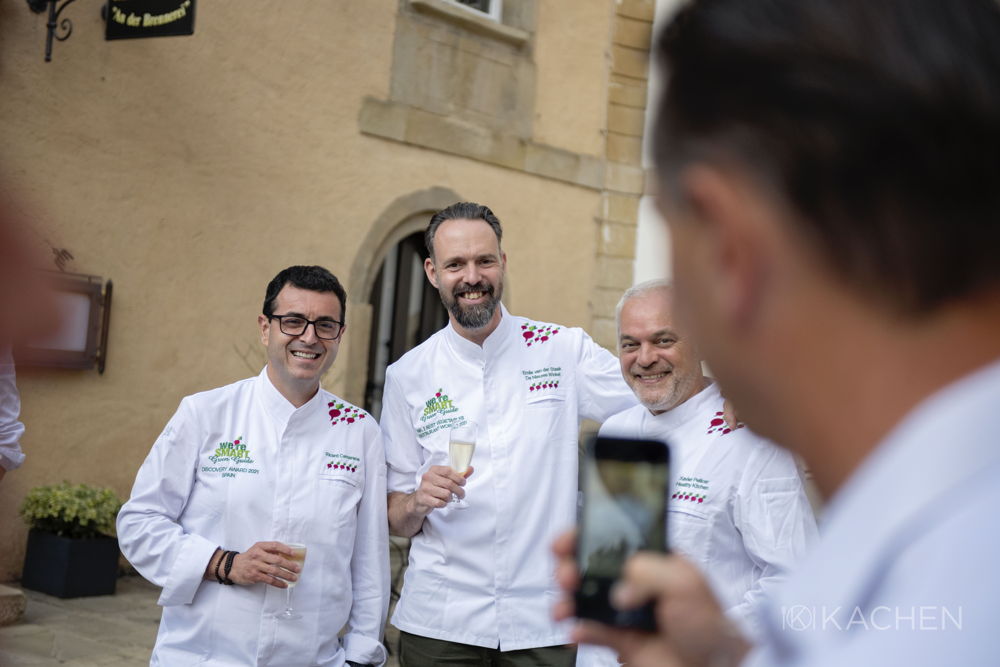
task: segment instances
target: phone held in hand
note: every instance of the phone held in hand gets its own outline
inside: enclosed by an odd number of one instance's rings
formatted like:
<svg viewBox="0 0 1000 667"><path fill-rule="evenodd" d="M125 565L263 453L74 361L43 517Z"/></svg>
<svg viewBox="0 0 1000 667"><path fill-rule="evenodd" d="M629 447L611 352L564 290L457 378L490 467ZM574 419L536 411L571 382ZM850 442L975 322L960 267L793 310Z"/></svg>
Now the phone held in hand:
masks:
<svg viewBox="0 0 1000 667"><path fill-rule="evenodd" d="M575 598L577 617L594 620L610 625L652 631L656 630L655 616L652 604L632 610L617 610L610 603L610 593L613 585L620 577L624 563L638 550L666 552L666 507L669 484L669 448L661 441L594 437L588 442L580 470L580 491L578 499L578 525L576 553L581 579Z"/></svg>

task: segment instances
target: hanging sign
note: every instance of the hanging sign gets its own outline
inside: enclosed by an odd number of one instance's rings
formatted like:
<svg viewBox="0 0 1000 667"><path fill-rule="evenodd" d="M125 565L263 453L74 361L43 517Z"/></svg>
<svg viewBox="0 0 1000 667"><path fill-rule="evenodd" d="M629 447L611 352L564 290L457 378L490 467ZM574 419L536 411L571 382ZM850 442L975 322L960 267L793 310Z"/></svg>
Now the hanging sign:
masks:
<svg viewBox="0 0 1000 667"><path fill-rule="evenodd" d="M190 35L194 33L195 0L108 0L106 36L106 40L183 35Z"/></svg>

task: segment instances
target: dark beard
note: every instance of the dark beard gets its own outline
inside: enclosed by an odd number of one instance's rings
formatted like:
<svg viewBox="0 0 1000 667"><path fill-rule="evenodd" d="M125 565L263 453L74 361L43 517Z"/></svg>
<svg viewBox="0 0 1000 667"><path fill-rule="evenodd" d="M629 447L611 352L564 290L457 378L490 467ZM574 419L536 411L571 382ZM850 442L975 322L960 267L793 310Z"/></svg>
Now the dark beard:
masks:
<svg viewBox="0 0 1000 667"><path fill-rule="evenodd" d="M487 283L481 283L474 285L463 283L456 287L449 299L442 294L442 300L456 321L462 328L473 330L480 329L488 325L494 315L502 294L501 287L501 295L495 294L492 286ZM468 292L474 292L481 291L487 296L487 300L481 304L462 307L458 301L458 296Z"/></svg>

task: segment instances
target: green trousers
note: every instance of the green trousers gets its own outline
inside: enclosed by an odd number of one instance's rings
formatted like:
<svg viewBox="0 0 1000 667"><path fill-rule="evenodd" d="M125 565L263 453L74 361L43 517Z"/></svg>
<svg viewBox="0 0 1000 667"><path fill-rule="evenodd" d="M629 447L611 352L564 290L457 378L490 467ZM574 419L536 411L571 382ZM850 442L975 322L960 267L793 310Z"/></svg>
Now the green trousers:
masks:
<svg viewBox="0 0 1000 667"><path fill-rule="evenodd" d="M407 633L400 632L400 652L399 659L401 667L436 667L440 666L463 667L574 667L576 658L576 647L572 645L555 646L502 652L497 648L487 648L428 638Z"/></svg>

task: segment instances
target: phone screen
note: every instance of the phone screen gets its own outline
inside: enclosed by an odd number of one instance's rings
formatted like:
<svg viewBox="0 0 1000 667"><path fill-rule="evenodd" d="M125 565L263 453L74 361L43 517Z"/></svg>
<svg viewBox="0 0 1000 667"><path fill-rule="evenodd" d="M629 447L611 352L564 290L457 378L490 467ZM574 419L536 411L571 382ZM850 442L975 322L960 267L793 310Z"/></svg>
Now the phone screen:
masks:
<svg viewBox="0 0 1000 667"><path fill-rule="evenodd" d="M581 467L581 497L577 551L577 558L581 573L581 582L577 597L577 615L614 625L655 629L651 608L622 612L612 608L608 597L612 585L619 578L625 561L638 550L666 551L666 501L669 482L669 459L667 446L659 441L626 440L601 437L591 442Z"/></svg>

